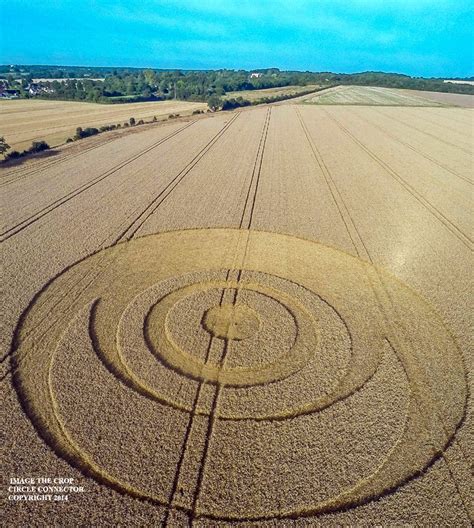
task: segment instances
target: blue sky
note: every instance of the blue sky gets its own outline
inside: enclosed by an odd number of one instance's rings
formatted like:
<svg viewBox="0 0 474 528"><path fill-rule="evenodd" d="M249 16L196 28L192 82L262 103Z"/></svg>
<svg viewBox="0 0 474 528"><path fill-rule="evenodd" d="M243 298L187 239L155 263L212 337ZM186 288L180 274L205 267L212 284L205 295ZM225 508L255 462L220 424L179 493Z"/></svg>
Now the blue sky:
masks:
<svg viewBox="0 0 474 528"><path fill-rule="evenodd" d="M346 72L377 70L405 73L412 75L449 77L473 75L473 3L466 0L143 0L114 1L95 0L5 0L2 5L0 63L126 66L193 69L278 67L282 69Z"/></svg>

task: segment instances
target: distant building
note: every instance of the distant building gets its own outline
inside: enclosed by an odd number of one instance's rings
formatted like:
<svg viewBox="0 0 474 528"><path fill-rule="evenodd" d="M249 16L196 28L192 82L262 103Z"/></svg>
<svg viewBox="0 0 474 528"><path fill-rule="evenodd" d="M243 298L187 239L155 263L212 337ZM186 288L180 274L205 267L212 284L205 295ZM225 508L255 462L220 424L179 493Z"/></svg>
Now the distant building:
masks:
<svg viewBox="0 0 474 528"><path fill-rule="evenodd" d="M43 85L45 84L39 83L31 83L28 87L28 91L29 95L34 96L39 95L43 93L54 93L54 90L48 86Z"/></svg>
<svg viewBox="0 0 474 528"><path fill-rule="evenodd" d="M9 99L14 99L19 97L20 93L18 90L8 89L2 89L4 90L0 90L0 98Z"/></svg>
<svg viewBox="0 0 474 528"><path fill-rule="evenodd" d="M40 85L37 83L30 83L28 87L28 91L29 95L38 95L40 92Z"/></svg>
<svg viewBox="0 0 474 528"><path fill-rule="evenodd" d="M262 76L263 74L259 72L253 72L250 74L250 78L258 78Z"/></svg>
<svg viewBox="0 0 474 528"><path fill-rule="evenodd" d="M459 84L474 85L474 81L470 80L445 80L443 81L444 83Z"/></svg>

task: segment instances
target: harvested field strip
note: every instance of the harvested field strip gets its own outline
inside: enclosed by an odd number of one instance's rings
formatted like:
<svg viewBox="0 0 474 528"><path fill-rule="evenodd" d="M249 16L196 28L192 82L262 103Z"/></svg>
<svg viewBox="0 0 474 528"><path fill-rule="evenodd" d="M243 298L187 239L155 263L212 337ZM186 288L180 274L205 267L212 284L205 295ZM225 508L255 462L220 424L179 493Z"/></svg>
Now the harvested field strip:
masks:
<svg viewBox="0 0 474 528"><path fill-rule="evenodd" d="M270 98L285 95L293 95L296 97L298 93L311 90L315 91L321 88L317 85L308 85L304 86L288 86L271 88L252 90L248 90L232 92L227 92L223 98L228 99L241 97L246 100L253 101L268 97Z"/></svg>
<svg viewBox="0 0 474 528"><path fill-rule="evenodd" d="M396 180L415 198L425 207L455 236L470 250L472 246L472 239L438 209L426 199L410 184L389 166L382 159L369 149L361 142L343 125L335 118L332 115L328 114L347 135L352 138L354 142L358 145Z"/></svg>
<svg viewBox="0 0 474 528"><path fill-rule="evenodd" d="M83 185L59 199L56 200L33 215L23 221L0 234L0 240L4 241L20 232L68 201L74 198L86 190L95 185L104 179L114 174L115 172L149 152L164 142L178 134L183 130L195 123L192 122L185 125L178 130L170 134L144 150L118 165L104 174L99 175L91 181Z"/></svg>
<svg viewBox="0 0 474 528"><path fill-rule="evenodd" d="M274 103L273 104L278 106L290 104L298 104L302 102L306 101L307 98L311 96L311 94L307 95L303 95L296 97L295 97L290 100L286 101L282 101ZM317 91L318 95L322 95L324 94L333 92L343 88L342 86L332 86L328 88L318 89Z"/></svg>
<svg viewBox="0 0 474 528"><path fill-rule="evenodd" d="M128 121L133 116L136 120L149 118L156 116L161 119L166 117L170 114L178 113L182 115L189 114L194 110L205 109L205 103L191 103L179 101L170 101L106 105L91 103L64 101L19 100L0 102L0 115L2 119L2 134L13 148L19 150L28 146L31 141L38 139L45 139L52 147L62 143L69 137L73 135L76 127L96 127Z"/></svg>
<svg viewBox="0 0 474 528"><path fill-rule="evenodd" d="M444 106L440 103L426 99L416 95L404 93L402 90L364 86L339 86L323 93L304 98L302 101L308 104L333 105L392 106L419 106L423 107L432 106Z"/></svg>
<svg viewBox="0 0 474 528"><path fill-rule="evenodd" d="M373 97L373 101L376 105L379 97L386 99L392 102L397 106L423 106L421 107L430 106L435 107L444 106L443 104L423 97L422 92L408 94L402 90L376 87L363 87L369 92L369 96ZM361 90L362 94L363 90Z"/></svg>
<svg viewBox="0 0 474 528"><path fill-rule="evenodd" d="M356 113L357 116L366 123L373 127L382 132L393 140L403 145L416 153L422 157L428 160L443 169L449 172L455 176L472 185L473 181L452 169L448 166L440 162L428 155L424 153L409 143L398 137L387 129L380 126L373 121L363 117L360 113Z"/></svg>

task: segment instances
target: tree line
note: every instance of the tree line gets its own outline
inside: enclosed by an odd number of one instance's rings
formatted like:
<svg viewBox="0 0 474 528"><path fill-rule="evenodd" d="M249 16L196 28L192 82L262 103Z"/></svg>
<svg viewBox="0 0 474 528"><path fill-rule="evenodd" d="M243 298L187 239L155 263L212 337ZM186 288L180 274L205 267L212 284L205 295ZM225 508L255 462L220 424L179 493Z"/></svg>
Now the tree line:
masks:
<svg viewBox="0 0 474 528"><path fill-rule="evenodd" d="M255 71L237 70L218 70L200 71L117 68L46 67L40 66L13 67L19 71L12 70L12 66L0 66L0 78L4 78L9 88L18 90L20 97L38 97L44 99L76 100L103 103L116 103L174 99L205 102L212 98L221 97L228 92L233 92L290 86L318 85L325 87L339 84L376 86L459 93L474 94L474 86L469 85L444 83L442 79L417 78L404 75L379 72L367 72L352 74L340 74L328 72L318 72L282 71L276 68ZM33 80L42 76L43 80L39 87L34 85ZM93 80L90 76L103 77L103 80Z"/></svg>

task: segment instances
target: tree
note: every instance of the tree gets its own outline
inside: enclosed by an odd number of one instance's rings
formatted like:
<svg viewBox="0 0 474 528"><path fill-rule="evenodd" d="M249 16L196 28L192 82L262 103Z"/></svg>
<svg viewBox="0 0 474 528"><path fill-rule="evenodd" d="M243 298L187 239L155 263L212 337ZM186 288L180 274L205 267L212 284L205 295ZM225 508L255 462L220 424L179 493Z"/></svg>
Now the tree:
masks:
<svg viewBox="0 0 474 528"><path fill-rule="evenodd" d="M218 110L222 107L222 99L218 96L214 94L208 98L207 103L210 110L214 112Z"/></svg>
<svg viewBox="0 0 474 528"><path fill-rule="evenodd" d="M2 154L3 155L10 147L6 142L4 138L5 137L0 137L0 154Z"/></svg>
<svg viewBox="0 0 474 528"><path fill-rule="evenodd" d="M152 70L145 70L143 73L144 78L147 85L151 87L155 87L157 82L157 78L155 72Z"/></svg>
<svg viewBox="0 0 474 528"><path fill-rule="evenodd" d="M27 152L31 153L42 152L42 151L50 149L50 146L43 140L39 141L33 141L31 146L28 150Z"/></svg>

